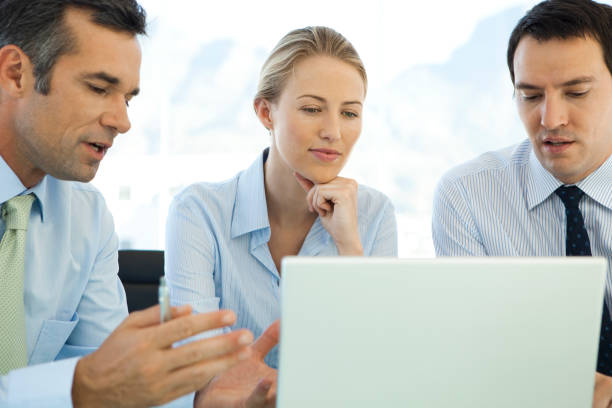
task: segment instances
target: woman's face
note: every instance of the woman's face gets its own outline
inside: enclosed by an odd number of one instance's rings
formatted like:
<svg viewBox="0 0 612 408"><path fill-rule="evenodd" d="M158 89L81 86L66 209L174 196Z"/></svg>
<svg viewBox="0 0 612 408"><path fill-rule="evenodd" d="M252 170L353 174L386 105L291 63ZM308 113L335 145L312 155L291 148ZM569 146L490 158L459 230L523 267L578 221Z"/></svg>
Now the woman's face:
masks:
<svg viewBox="0 0 612 408"><path fill-rule="evenodd" d="M333 180L339 173L345 164L352 149L360 134L362 126L362 111L365 94L364 83L357 69L351 65L337 58L326 56L312 56L299 61L294 67L294 71L288 80L277 101L270 106L270 117L273 140L272 148L277 150L282 159L289 168L315 183L321 184Z"/></svg>

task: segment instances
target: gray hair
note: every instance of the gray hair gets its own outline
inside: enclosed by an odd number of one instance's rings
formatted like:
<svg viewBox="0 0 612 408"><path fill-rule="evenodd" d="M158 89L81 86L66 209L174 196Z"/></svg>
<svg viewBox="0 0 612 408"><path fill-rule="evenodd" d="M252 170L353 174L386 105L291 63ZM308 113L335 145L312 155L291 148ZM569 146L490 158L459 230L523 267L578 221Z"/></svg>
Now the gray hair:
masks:
<svg viewBox="0 0 612 408"><path fill-rule="evenodd" d="M146 12L135 0L0 0L0 48L10 44L18 46L32 61L35 80L35 90L42 94L48 94L50 90L51 74L54 66L60 56L78 51L76 39L64 23L64 14L69 7L80 8L91 11L92 22L111 29L128 32L134 34L146 34Z"/></svg>

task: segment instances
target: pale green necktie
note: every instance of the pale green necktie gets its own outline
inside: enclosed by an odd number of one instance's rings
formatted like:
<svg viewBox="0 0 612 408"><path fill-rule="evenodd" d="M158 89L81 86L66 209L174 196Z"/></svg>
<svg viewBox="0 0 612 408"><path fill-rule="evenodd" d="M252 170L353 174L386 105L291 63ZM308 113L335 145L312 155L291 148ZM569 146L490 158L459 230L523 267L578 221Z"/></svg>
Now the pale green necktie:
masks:
<svg viewBox="0 0 612 408"><path fill-rule="evenodd" d="M26 233L31 207L35 197L30 194L13 198L2 204L1 213L6 228L0 244L0 374L3 375L14 369L27 366L26 334L24 303L24 260L26 241Z"/></svg>

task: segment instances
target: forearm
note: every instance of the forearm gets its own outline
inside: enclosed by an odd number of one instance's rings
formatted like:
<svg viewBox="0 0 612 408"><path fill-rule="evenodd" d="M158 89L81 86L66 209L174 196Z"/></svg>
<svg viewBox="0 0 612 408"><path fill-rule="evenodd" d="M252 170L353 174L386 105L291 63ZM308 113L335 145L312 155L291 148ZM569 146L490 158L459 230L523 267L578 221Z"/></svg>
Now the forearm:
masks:
<svg viewBox="0 0 612 408"><path fill-rule="evenodd" d="M336 246L338 250L338 254L342 256L363 256L364 253L363 248L361 241L358 236L346 242L336 242Z"/></svg>

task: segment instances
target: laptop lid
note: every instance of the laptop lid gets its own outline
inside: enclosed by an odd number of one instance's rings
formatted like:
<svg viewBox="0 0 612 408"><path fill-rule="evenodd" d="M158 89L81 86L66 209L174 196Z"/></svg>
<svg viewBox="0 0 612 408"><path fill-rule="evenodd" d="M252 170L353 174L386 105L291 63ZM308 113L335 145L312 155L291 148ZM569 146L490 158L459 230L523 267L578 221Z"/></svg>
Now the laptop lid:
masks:
<svg viewBox="0 0 612 408"><path fill-rule="evenodd" d="M425 260L402 260L387 258L320 258L293 257L284 259L282 265L282 311L278 395L277 403L280 408L380 407L591 407L607 262L604 258L587 257L557 258L445 258Z"/></svg>

